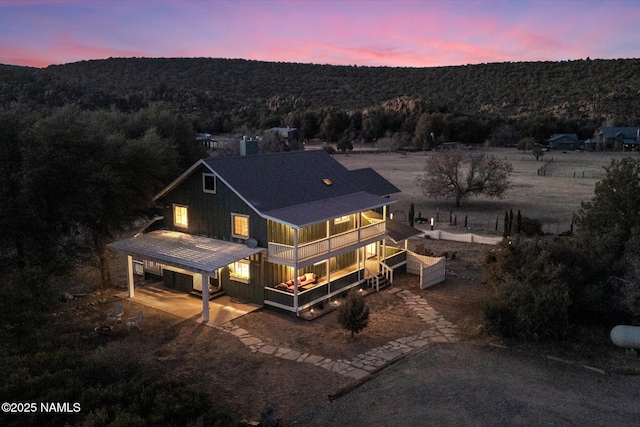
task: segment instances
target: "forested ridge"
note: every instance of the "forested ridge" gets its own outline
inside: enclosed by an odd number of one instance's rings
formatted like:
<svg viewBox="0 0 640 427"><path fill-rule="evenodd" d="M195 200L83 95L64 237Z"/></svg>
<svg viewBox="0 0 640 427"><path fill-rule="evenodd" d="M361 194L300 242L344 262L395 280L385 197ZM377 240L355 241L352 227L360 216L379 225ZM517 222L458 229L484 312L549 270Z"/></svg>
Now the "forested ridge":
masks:
<svg viewBox="0 0 640 427"><path fill-rule="evenodd" d="M315 126L307 126L304 136L338 140L340 135L320 135L319 127L328 114L346 114L352 121L355 114L358 122L374 115L382 115L384 131L414 133L418 118L423 114L442 115L444 126L433 129L444 138L479 142L502 124L514 125L529 136L541 137L546 132L577 132L587 138L594 128L603 125L631 126L640 123L640 60L583 60L556 62L501 63L425 68L363 67L264 62L235 59L190 58L174 59L150 58L112 58L51 66L43 69L0 65L0 106L6 110L16 103L38 108L73 104L88 110L115 108L124 112L133 112L158 102L167 103L173 110L190 115L198 132L227 132L243 125L257 129L281 125L303 128L304 114L311 113ZM445 130L446 125L455 118L458 127L471 127L477 138ZM371 132L352 134L352 138L374 139L381 136L379 128ZM526 132L526 128L539 127L543 121L546 129Z"/></svg>
<svg viewBox="0 0 640 427"><path fill-rule="evenodd" d="M356 142L374 142L390 149L405 146L428 150L445 141L499 145L542 141L552 133L573 133L588 139L599 125L640 125L640 60L587 60L564 62L510 63L431 68L404 68L337 66L216 59L137 59L85 61L40 69L0 64L0 308L3 314L0 330L0 362L8 375L0 385L0 395L5 402L81 402L80 414L9 414L2 425L48 424L87 425L244 425L231 411L221 412L217 401L193 386L173 380L175 371L157 369L123 344L106 353L99 348L105 340L86 319L78 320L80 305L64 307L72 289L82 298L94 290L102 303L112 285L109 243L132 234L137 220L158 214L152 197L190 166L209 153L196 138L196 132L259 132L274 126L298 127L303 137L338 142L337 149L348 149ZM639 188L640 160L626 159L607 168L607 178L597 184L593 201L584 204L576 219L577 235L547 241L522 239L517 235L486 260L485 273L497 297L485 312L485 330L521 340L560 339L577 335L578 325L606 325L640 320L639 262L640 252ZM270 139L266 133L259 148L264 152L292 148ZM94 267L101 278L87 282L75 272ZM107 305L99 305L90 312L95 317Z"/></svg>

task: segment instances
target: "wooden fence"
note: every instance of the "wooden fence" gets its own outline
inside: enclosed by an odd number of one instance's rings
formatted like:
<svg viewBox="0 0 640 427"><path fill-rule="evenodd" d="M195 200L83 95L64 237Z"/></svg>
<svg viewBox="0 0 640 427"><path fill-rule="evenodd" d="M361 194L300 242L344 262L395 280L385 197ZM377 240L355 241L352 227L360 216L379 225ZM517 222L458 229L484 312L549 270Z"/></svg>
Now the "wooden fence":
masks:
<svg viewBox="0 0 640 427"><path fill-rule="evenodd" d="M407 251L407 272L414 274L420 275L420 288L424 289L441 282L445 280L445 257L431 257L423 255L419 255L411 251Z"/></svg>

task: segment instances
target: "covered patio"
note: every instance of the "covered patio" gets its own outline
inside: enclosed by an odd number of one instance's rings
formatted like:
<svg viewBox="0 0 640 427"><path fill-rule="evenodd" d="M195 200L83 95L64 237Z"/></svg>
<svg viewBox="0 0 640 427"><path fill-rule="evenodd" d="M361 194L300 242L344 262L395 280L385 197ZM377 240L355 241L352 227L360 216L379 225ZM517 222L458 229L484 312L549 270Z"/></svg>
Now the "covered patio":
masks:
<svg viewBox="0 0 640 427"><path fill-rule="evenodd" d="M209 302L209 318L207 322L203 318L203 308L199 299L189 294L165 288L159 282L136 288L135 296L129 298L128 293L124 292L118 295L120 298L128 298L134 302L177 316L184 319L196 319L196 321L213 327L227 322L242 316L256 310L261 307L255 304L246 304L233 301L231 297L227 296L221 297Z"/></svg>
<svg viewBox="0 0 640 427"><path fill-rule="evenodd" d="M159 230L112 243L110 247L127 256L127 281L128 285L127 298L136 299L136 292L134 288L133 259L147 260L188 271L201 276L203 285L209 283L209 277L215 277L217 270L239 260L261 252L263 248L255 247L167 230ZM206 323L210 321L211 308L220 305L219 301L215 303L209 301L209 286L202 286L202 303L201 308L202 322ZM171 304L170 300L181 297L195 299L187 294L179 292L174 296L169 295L174 293L163 289L166 293L162 303L166 307ZM152 303L154 292L157 298L158 293L154 291L147 291L148 302ZM143 295L144 300L144 290L138 289ZM221 310L215 311L218 315ZM155 304L159 303L156 299Z"/></svg>

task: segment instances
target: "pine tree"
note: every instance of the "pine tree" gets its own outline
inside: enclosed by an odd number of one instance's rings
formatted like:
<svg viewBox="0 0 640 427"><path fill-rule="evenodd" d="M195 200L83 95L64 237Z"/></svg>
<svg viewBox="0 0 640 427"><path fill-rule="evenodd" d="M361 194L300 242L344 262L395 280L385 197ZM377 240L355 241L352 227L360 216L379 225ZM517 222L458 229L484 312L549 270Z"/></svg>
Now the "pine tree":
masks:
<svg viewBox="0 0 640 427"><path fill-rule="evenodd" d="M508 232L510 236L514 234L513 225L514 227L514 219L513 210L511 209L509 213L509 221Z"/></svg>
<svg viewBox="0 0 640 427"><path fill-rule="evenodd" d="M509 220L508 211L505 211L504 224L503 238L507 238L509 235Z"/></svg>
<svg viewBox="0 0 640 427"><path fill-rule="evenodd" d="M364 329L368 325L369 312L369 308L366 306L363 295L358 292L357 290L353 289L348 294L344 302L338 309L338 321L342 328L350 331L352 339L355 333L357 333Z"/></svg>
<svg viewBox="0 0 640 427"><path fill-rule="evenodd" d="M415 210L414 205L412 202L409 209L408 220L409 218L409 224L412 228L414 226Z"/></svg>

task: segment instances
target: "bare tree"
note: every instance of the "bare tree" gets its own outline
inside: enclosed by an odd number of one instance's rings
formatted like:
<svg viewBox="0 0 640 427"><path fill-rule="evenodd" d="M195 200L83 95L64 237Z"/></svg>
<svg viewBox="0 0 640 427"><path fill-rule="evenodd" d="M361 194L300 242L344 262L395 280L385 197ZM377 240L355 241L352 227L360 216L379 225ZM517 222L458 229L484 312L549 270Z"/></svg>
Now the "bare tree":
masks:
<svg viewBox="0 0 640 427"><path fill-rule="evenodd" d="M428 158L423 176L419 176L416 181L426 196L450 199L455 199L455 206L459 207L462 201L468 197L483 194L488 196L502 198L509 185L509 176L513 169L511 164L484 153L478 153L455 150L438 152Z"/></svg>
<svg viewBox="0 0 640 427"><path fill-rule="evenodd" d="M541 145L536 143L531 148L533 156L536 158L536 161L543 157L544 155L545 154Z"/></svg>

